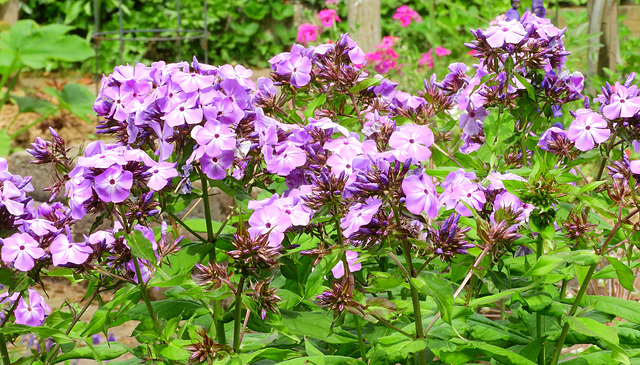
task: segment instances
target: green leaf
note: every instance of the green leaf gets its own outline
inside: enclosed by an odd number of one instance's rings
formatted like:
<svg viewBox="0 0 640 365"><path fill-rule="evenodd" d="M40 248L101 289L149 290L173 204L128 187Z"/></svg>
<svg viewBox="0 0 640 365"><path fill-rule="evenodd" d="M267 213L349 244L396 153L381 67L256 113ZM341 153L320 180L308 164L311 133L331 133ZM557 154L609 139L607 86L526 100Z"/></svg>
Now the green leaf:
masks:
<svg viewBox="0 0 640 365"><path fill-rule="evenodd" d="M526 273L522 274L522 276L543 276L548 274L564 261L563 258L559 257L555 255L544 255L546 256L541 256L538 260Z"/></svg>
<svg viewBox="0 0 640 365"><path fill-rule="evenodd" d="M433 273L428 272L423 274L418 278L412 278L411 281L420 292L432 296L437 304L444 322L451 324L454 304L452 289L448 281L442 277Z"/></svg>
<svg viewBox="0 0 640 365"><path fill-rule="evenodd" d="M501 324L498 322L492 321L478 314L473 314L468 319L466 324L470 326L473 337L489 342L505 342L523 345L527 344L532 340L519 332Z"/></svg>
<svg viewBox="0 0 640 365"><path fill-rule="evenodd" d="M151 302L153 310L159 318L168 319L179 317L185 320L198 315L209 313L209 310L199 301L183 299L168 299L166 300L155 301ZM126 313L127 316L133 320L142 321L149 318L149 313L145 304L146 303L139 303L128 311Z"/></svg>
<svg viewBox="0 0 640 365"><path fill-rule="evenodd" d="M284 310L280 310L282 317L281 322L284 326L283 331L285 330L295 335L311 337L319 339L328 343L338 344L353 343L357 342L356 336L348 332L342 330L338 330L334 326L333 333L331 328L332 316L328 313L324 312L320 313L316 312L303 312Z"/></svg>
<svg viewBox="0 0 640 365"><path fill-rule="evenodd" d="M304 357L293 359L278 363L281 365L311 365L309 364L318 365L366 365L363 361L351 357L341 356L328 356L325 355L321 356L314 356Z"/></svg>
<svg viewBox="0 0 640 365"><path fill-rule="evenodd" d="M423 350L427 347L427 341L424 339L415 339L413 340L397 333L391 335L379 338L378 341L387 352L387 353L398 356L401 358L405 358L412 354L414 354Z"/></svg>
<svg viewBox="0 0 640 365"><path fill-rule="evenodd" d="M36 98L28 97L24 97L12 96L12 99L16 101L19 109L19 113L24 113L31 112L41 114L47 114L53 112L59 108L46 100Z"/></svg>
<svg viewBox="0 0 640 365"><path fill-rule="evenodd" d="M325 354L317 348L315 344L312 341L305 337L304 344L305 342L305 352L306 352L308 356L324 356Z"/></svg>
<svg viewBox="0 0 640 365"><path fill-rule="evenodd" d="M269 11L269 5L265 3L259 3L255 1L251 0L243 7L243 12L250 18L256 20L262 20L266 15Z"/></svg>
<svg viewBox="0 0 640 365"><path fill-rule="evenodd" d="M136 258L140 258L148 261L153 264L156 262L156 258L155 253L153 249L151 241L143 235L141 231L135 229L134 232L124 235L128 246L130 247L132 253Z"/></svg>
<svg viewBox="0 0 640 365"><path fill-rule="evenodd" d="M599 186L607 182L604 180L600 180L602 181L595 181L587 184L583 186L578 190L577 195L579 195L585 192L590 192L592 191Z"/></svg>
<svg viewBox="0 0 640 365"><path fill-rule="evenodd" d="M475 341L471 341L470 344L484 354L504 364L523 365L535 365L536 363L526 358L507 349L489 344L490 343Z"/></svg>
<svg viewBox="0 0 640 365"><path fill-rule="evenodd" d="M619 344L619 341L617 333L614 327L608 326L588 317L578 317L570 316L565 318L571 329L581 334L591 337L593 337L604 340L611 343Z"/></svg>
<svg viewBox="0 0 640 365"><path fill-rule="evenodd" d="M640 324L640 303L616 297L586 295L581 304L584 307L594 305L594 310L596 310L611 314L628 320L635 323Z"/></svg>
<svg viewBox="0 0 640 365"><path fill-rule="evenodd" d="M246 363L252 364L264 359L271 360L275 361L279 363L282 361L294 358L300 357L300 352L294 351L289 349L271 348L265 348L254 352L250 354L245 354L241 355L242 360Z"/></svg>
<svg viewBox="0 0 640 365"><path fill-rule="evenodd" d="M12 139L11 138L4 129L0 129L0 157L6 157L9 155L11 148L11 143Z"/></svg>
<svg viewBox="0 0 640 365"><path fill-rule="evenodd" d="M90 124L92 120L88 117L95 115L93 108L93 104L95 100L95 97L86 86L73 83L66 84L60 94L59 103L60 101L60 107L70 112L74 115L84 120Z"/></svg>
<svg viewBox="0 0 640 365"><path fill-rule="evenodd" d="M349 89L349 92L354 93L360 92L361 91L372 86L375 86L380 85L382 79L376 78L369 78L362 81Z"/></svg>
<svg viewBox="0 0 640 365"><path fill-rule="evenodd" d="M310 298L316 296L319 292L321 286L324 281L324 277L328 271L328 257L324 257L311 273L308 278L305 287L305 293L304 298Z"/></svg>
<svg viewBox="0 0 640 365"><path fill-rule="evenodd" d="M635 276L632 270L627 266L616 258L612 257L606 257L609 262L614 268L616 272L618 279L623 287L628 290L632 292L636 292L634 285L635 280Z"/></svg>
<svg viewBox="0 0 640 365"><path fill-rule="evenodd" d="M514 75L525 87L528 95L531 100L535 101L536 97L535 92L531 84L523 77L517 73L514 73Z"/></svg>
<svg viewBox="0 0 640 365"><path fill-rule="evenodd" d="M321 94L320 96L315 98L308 103L306 108L304 112L305 118L309 118L314 116L314 112L317 107L324 104L326 100L326 94Z"/></svg>
<svg viewBox="0 0 640 365"><path fill-rule="evenodd" d="M186 346L190 345L192 341L184 340L173 340L166 345L161 348L160 353L162 355L163 359L179 361L183 361L188 360L191 355L189 351L185 350Z"/></svg>
<svg viewBox="0 0 640 365"><path fill-rule="evenodd" d="M115 359L126 353L127 351L126 347L117 342L109 342L105 344L93 346L93 350L88 347L79 347L69 352L63 353L57 357L56 362L61 362L73 359L84 359L107 360ZM98 359L95 359L95 354L98 354Z"/></svg>

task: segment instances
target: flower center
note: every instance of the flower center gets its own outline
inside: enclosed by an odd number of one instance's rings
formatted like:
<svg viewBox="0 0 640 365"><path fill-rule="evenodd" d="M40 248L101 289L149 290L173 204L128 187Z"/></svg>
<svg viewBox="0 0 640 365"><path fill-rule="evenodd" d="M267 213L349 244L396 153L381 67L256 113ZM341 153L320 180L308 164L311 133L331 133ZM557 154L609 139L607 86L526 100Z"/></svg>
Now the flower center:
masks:
<svg viewBox="0 0 640 365"><path fill-rule="evenodd" d="M216 137L216 139L220 137L220 135L216 133L214 136L215 139Z"/></svg>
<svg viewBox="0 0 640 365"><path fill-rule="evenodd" d="M265 226L267 228L271 228L271 223L266 223Z"/></svg>
<svg viewBox="0 0 640 365"><path fill-rule="evenodd" d="M69 244L68 248L71 249L73 246L73 244Z"/></svg>
<svg viewBox="0 0 640 365"><path fill-rule="evenodd" d="M182 112L186 109L184 107L180 107L179 111L180 110Z"/></svg>
<svg viewBox="0 0 640 365"><path fill-rule="evenodd" d="M413 143L411 144L415 143L415 140L414 139L410 139L409 142L409 143Z"/></svg>
<svg viewBox="0 0 640 365"><path fill-rule="evenodd" d="M109 182L109 184L114 185L115 183L115 179L110 179Z"/></svg>
<svg viewBox="0 0 640 365"><path fill-rule="evenodd" d="M585 130L589 130L592 128L590 126L586 126L585 129Z"/></svg>
<svg viewBox="0 0 640 365"><path fill-rule="evenodd" d="M22 244L19 248L20 250L24 250L25 248L24 244L23 246Z"/></svg>

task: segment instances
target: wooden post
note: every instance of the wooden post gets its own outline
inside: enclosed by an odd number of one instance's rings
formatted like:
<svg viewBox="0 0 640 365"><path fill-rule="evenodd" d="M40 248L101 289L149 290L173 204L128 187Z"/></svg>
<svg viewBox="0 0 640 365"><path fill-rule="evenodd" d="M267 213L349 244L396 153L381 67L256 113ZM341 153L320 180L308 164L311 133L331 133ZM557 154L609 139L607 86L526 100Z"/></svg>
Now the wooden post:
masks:
<svg viewBox="0 0 640 365"><path fill-rule="evenodd" d="M380 0L348 0L348 16L349 34L364 52L370 52L374 50L376 45L380 45L381 38Z"/></svg>
<svg viewBox="0 0 640 365"><path fill-rule="evenodd" d="M600 75L604 75L603 67L605 67L615 71L618 64L622 63L620 52L619 36L618 29L618 0L607 0L603 11L601 43L604 45L600 49L598 63L598 72Z"/></svg>
<svg viewBox="0 0 640 365"><path fill-rule="evenodd" d="M0 6L0 22L6 23L12 25L17 21L19 16L20 4L19 0L10 0L4 4Z"/></svg>

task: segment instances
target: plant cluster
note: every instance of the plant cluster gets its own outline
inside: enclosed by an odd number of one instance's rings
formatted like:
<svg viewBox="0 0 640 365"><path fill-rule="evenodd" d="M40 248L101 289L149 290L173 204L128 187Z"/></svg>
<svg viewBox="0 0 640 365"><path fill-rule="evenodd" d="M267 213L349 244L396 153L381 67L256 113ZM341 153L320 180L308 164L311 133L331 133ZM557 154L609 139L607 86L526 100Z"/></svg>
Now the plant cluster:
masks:
<svg viewBox="0 0 640 365"><path fill-rule="evenodd" d="M79 358L114 359L128 351L135 358L119 363L324 363L328 364L465 363L484 361L508 364L557 364L570 344L589 344L589 349L564 363L626 363L640 356L638 303L621 298L586 295L591 280L616 278L625 289L634 291L640 163L624 152L639 146L640 96L632 74L624 84L604 85L596 111L582 94L584 78L567 70L563 33L546 19L529 12L473 32L468 47L475 51L476 64L452 63L442 81L432 76L414 96L382 76L371 77L365 69L366 55L346 33L331 43L308 47L298 44L270 59L271 77L250 81L251 71L241 66L159 62L120 66L103 79L93 110L102 118L97 131L115 136L117 143L92 142L75 158L57 133L52 141L37 140L31 151L38 163L53 163L58 171L52 194L64 193L67 202L31 206L29 178L14 176L1 164L0 218L2 237L0 283L6 286L0 343L5 364L10 363L6 342L30 332L43 344L20 360L48 364ZM89 281L86 305L50 309L38 289L44 275ZM128 321L140 321L133 334L140 345L130 348L118 343L97 344L89 339ZM211 220L211 186L235 198L236 206L223 223ZM112 224L110 229L95 229L81 241L72 238L69 227L88 213ZM177 213L201 198L207 219L180 219ZM147 288L166 287L165 300L150 301ZM101 306L88 323L79 319L95 299ZM585 108L565 114L565 104L581 100ZM99 294L116 289L112 300L105 304Z"/></svg>

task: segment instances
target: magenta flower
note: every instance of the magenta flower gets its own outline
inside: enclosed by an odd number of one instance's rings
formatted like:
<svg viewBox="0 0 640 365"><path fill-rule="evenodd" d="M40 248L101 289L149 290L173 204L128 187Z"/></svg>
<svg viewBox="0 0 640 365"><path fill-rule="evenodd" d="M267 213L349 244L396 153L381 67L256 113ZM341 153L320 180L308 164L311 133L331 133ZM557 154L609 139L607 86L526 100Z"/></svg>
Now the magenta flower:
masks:
<svg viewBox="0 0 640 365"><path fill-rule="evenodd" d="M605 142L609 137L611 133L608 127L606 120L599 114L588 109L581 109L576 112L576 118L571 124L568 130L567 137L575 143L575 147L582 151L589 151L596 145Z"/></svg>
<svg viewBox="0 0 640 365"><path fill-rule="evenodd" d="M153 190L158 191L164 188L170 182L172 178L179 176L179 175L175 167L177 165L174 163L164 162L160 162L154 164L148 171L151 175L147 183L148 187Z"/></svg>
<svg viewBox="0 0 640 365"><path fill-rule="evenodd" d="M269 172L277 174L281 176L287 176L295 168L304 165L306 162L306 153L301 149L292 144L288 144L277 147L277 154L274 155L273 148L266 146L263 148L264 158Z"/></svg>
<svg viewBox="0 0 640 365"><path fill-rule="evenodd" d="M39 244L33 237L26 233L14 233L13 235L4 239L2 249L1 251L2 259L5 263L14 263L15 268L21 271L27 271L33 268L35 264L35 259L39 259L46 254L43 249L39 247Z"/></svg>
<svg viewBox="0 0 640 365"><path fill-rule="evenodd" d="M284 231L290 227L292 223L290 217L282 211L282 209L276 205L270 205L255 210L249 219L250 228L247 230L253 237L264 234L269 234L269 246L274 247L278 247L284 238Z"/></svg>
<svg viewBox="0 0 640 365"><path fill-rule="evenodd" d="M381 42L380 45L374 47L380 49L387 49L392 48L395 44L395 42L400 38L396 37L390 36L387 36L383 37Z"/></svg>
<svg viewBox="0 0 640 365"><path fill-rule="evenodd" d="M3 183L3 188L1 193L0 191L0 206L4 206L10 214L17 216L23 215L24 211L24 204L14 200L16 198L21 198L22 194L20 190L16 187L14 183L6 179Z"/></svg>
<svg viewBox="0 0 640 365"><path fill-rule="evenodd" d="M227 170L233 165L234 157L233 151L224 151L216 157L210 157L207 155L205 155L199 159L203 171L210 179L217 180L221 180L225 178L227 174Z"/></svg>
<svg viewBox="0 0 640 365"><path fill-rule="evenodd" d="M406 27L410 25L414 21L420 23L423 21L419 14L407 5L403 5L398 8L392 18L397 21L399 21L402 27Z"/></svg>
<svg viewBox="0 0 640 365"><path fill-rule="evenodd" d="M70 242L69 237L65 234L59 234L53 241L50 247L50 251L52 256L53 265L58 266L65 265L69 263L80 265L87 261L87 260L93 251L92 248L83 243L76 243Z"/></svg>
<svg viewBox="0 0 640 365"><path fill-rule="evenodd" d="M324 28L328 28L333 26L334 25L334 21L337 22L341 22L341 20L337 13L338 12L334 9L323 9L325 10L321 10L318 14L318 17L321 21Z"/></svg>
<svg viewBox="0 0 640 365"><path fill-rule="evenodd" d="M281 75L290 75L290 81L291 85L297 88L300 88L308 84L311 79L310 74L313 67L309 58L298 54L293 54L290 59L285 60L278 65L277 69L277 73Z"/></svg>
<svg viewBox="0 0 640 365"><path fill-rule="evenodd" d="M231 132L227 126L220 123L220 122L214 120L212 121L207 121L204 126L195 126L191 132L191 136L196 140L199 145L206 146L205 153L211 157L217 157L222 154L223 151L232 151L236 146L236 140L233 132Z"/></svg>
<svg viewBox="0 0 640 365"><path fill-rule="evenodd" d="M132 172L124 170L121 165L114 165L106 170L95 178L95 183L94 188L100 199L105 202L109 202L120 203L127 199L130 193L130 190L133 184L133 176Z"/></svg>
<svg viewBox="0 0 640 365"><path fill-rule="evenodd" d="M44 322L45 316L51 312L50 307L45 302L41 295L32 289L29 289L29 305L25 301L21 296L14 312L16 320L14 323L31 326L41 326Z"/></svg>
<svg viewBox="0 0 640 365"><path fill-rule="evenodd" d="M435 52L438 57L443 57L451 54L451 51L441 46L437 46L439 47L436 47Z"/></svg>
<svg viewBox="0 0 640 365"><path fill-rule="evenodd" d="M341 220L341 226L344 236L348 238L354 233L359 230L361 226L370 223L375 213L377 213L382 204L381 200L377 198L374 198L369 200L366 204L361 203L357 203L350 207L348 214Z"/></svg>
<svg viewBox="0 0 640 365"><path fill-rule="evenodd" d="M526 32L522 24L516 20L511 20L513 21L506 22L499 26L491 27L485 32L488 44L492 47L497 48L501 47L505 44L516 44L523 40L526 34Z"/></svg>
<svg viewBox="0 0 640 365"><path fill-rule="evenodd" d="M423 54L420 58L418 62L419 67L420 66L425 66L428 68L433 68L434 66L434 60L432 54L432 50L431 48L428 52Z"/></svg>
<svg viewBox="0 0 640 365"><path fill-rule="evenodd" d="M426 161L431 155L429 148L434 142L434 136L431 130L427 126L423 126L410 124L398 128L395 132L393 132L389 140L389 146L396 150L396 156L400 162L404 162L410 158L413 158L420 162Z"/></svg>
<svg viewBox="0 0 640 365"><path fill-rule="evenodd" d="M318 34L318 26L310 23L302 23L298 28L297 34L297 38L298 42L306 46L311 42L315 42L317 38Z"/></svg>
<svg viewBox="0 0 640 365"><path fill-rule="evenodd" d="M346 251L346 256L348 267L349 272L355 272L361 270L361 263L357 263L358 257L358 252L354 251ZM338 279L342 277L345 273L343 261L341 260L331 270L333 274L334 278Z"/></svg>
<svg viewBox="0 0 640 365"><path fill-rule="evenodd" d="M605 117L610 120L613 120L619 117L624 118L633 117L640 109L640 97L636 95L630 95L628 88L616 82L614 89L615 93L611 97L609 104L603 107L602 111Z"/></svg>
<svg viewBox="0 0 640 365"><path fill-rule="evenodd" d="M412 175L405 178L402 183L402 189L406 196L406 208L412 213L417 214L421 214L425 211L430 218L435 218L437 215L439 207L439 203L435 188L429 176L423 173L418 175Z"/></svg>

